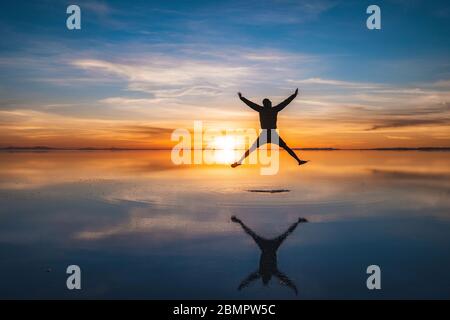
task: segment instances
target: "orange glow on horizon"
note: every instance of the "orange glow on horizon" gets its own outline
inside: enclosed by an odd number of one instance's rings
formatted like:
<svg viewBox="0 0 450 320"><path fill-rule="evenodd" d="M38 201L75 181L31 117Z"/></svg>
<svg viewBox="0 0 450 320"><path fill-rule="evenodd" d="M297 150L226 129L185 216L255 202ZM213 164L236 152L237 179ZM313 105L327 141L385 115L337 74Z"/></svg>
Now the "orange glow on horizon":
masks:
<svg viewBox="0 0 450 320"><path fill-rule="evenodd" d="M22 120L15 123L0 124L0 133L2 137L0 147L26 147L45 146L59 148L157 148L170 149L177 143L171 140L171 134L175 128L184 128L192 132L194 123L192 119L168 121L137 121L103 120L92 119L88 120L58 116L48 117L32 111L12 115ZM356 118L354 123L343 123L336 121L303 118L296 120L280 115L279 124L279 131L282 138L293 148L367 148L390 147L450 147L450 130L448 126L442 125L390 128L375 130L368 130L368 124L360 124ZM238 119L234 121L204 121L203 130L214 128L220 130L246 128L258 129L258 122L255 114L251 120ZM0 115L12 116L11 112L0 111ZM204 148L209 143L204 140Z"/></svg>

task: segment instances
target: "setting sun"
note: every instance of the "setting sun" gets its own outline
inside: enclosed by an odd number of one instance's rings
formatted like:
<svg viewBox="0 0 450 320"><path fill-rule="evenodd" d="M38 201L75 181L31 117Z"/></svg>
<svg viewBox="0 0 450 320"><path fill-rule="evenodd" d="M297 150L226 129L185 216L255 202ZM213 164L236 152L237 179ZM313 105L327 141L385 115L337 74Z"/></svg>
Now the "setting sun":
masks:
<svg viewBox="0 0 450 320"><path fill-rule="evenodd" d="M235 137L227 135L228 136L221 136L214 139L212 146L215 150L214 156L216 163L230 164L235 161L236 156L236 152L237 146Z"/></svg>
<svg viewBox="0 0 450 320"><path fill-rule="evenodd" d="M213 148L217 150L217 149L224 150L232 150L236 149L236 144L235 137L227 135L228 136L223 136L217 137L215 138L213 144Z"/></svg>

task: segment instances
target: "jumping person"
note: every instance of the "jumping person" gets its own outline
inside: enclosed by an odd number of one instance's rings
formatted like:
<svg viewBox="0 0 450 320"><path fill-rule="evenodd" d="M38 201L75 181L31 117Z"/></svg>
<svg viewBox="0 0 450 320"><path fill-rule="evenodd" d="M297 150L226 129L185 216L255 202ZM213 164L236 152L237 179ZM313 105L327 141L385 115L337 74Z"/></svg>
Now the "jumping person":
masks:
<svg viewBox="0 0 450 320"><path fill-rule="evenodd" d="M258 235L243 223L240 219L232 215L231 220L236 223L240 224L244 231L254 239L261 251L260 261L258 270L248 275L247 278L242 281L238 288L240 290L259 278L261 278L264 285L267 285L271 278L273 276L277 277L281 283L291 288L297 296L298 291L293 281L292 281L284 274L278 270L277 261L277 250L288 236L295 230L298 224L307 222L307 220L303 218L298 218L297 222L293 224L281 235L272 239L266 239Z"/></svg>
<svg viewBox="0 0 450 320"><path fill-rule="evenodd" d="M263 101L263 107L247 99L239 92L238 93L239 98L252 109L258 112L262 131L259 136L253 144L244 154L239 161L230 166L234 168L242 164L245 158L262 145L266 143L276 143L287 151L298 163L300 165L307 163L308 161L299 159L295 153L285 142L282 138L278 136L278 142L276 141L276 137L272 137L272 134L277 135L277 117L278 113L285 108L288 104L294 100L298 93L298 87L294 94L293 94L285 100L273 108L270 100L266 98Z"/></svg>

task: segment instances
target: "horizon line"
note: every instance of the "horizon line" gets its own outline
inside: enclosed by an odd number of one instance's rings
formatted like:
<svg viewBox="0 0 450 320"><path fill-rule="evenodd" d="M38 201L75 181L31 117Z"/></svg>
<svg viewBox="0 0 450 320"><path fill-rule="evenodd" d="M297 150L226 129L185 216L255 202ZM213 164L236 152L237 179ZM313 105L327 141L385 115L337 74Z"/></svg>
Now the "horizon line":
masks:
<svg viewBox="0 0 450 320"><path fill-rule="evenodd" d="M1 151L29 150L42 151L168 151L174 148L162 147L133 147L129 148L123 147L59 147L41 146L14 146L0 147ZM366 150L381 151L397 150L399 151L403 150L407 151L420 150L426 151L439 150L446 150L450 151L450 146L428 147L420 146L422 147L384 147L362 148L347 148L325 147L295 147L290 149L296 150L313 151L315 150L320 151L330 151L349 150L362 151ZM190 150L225 150L220 148L193 148ZM236 148L235 150L247 150L244 148Z"/></svg>

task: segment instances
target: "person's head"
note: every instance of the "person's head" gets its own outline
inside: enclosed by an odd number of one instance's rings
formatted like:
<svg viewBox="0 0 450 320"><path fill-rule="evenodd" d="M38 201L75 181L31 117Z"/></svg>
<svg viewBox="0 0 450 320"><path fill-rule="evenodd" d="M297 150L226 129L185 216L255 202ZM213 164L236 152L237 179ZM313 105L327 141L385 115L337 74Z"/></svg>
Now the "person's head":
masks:
<svg viewBox="0 0 450 320"><path fill-rule="evenodd" d="M263 100L263 104L264 108L271 108L272 106L272 104L270 100L266 98Z"/></svg>

